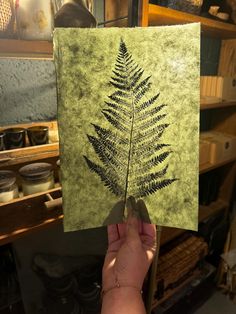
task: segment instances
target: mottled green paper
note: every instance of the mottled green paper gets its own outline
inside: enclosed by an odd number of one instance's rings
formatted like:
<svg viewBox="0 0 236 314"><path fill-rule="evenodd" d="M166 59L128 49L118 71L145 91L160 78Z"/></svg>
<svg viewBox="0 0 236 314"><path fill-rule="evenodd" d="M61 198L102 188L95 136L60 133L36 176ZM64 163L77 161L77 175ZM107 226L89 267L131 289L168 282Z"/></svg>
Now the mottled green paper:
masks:
<svg viewBox="0 0 236 314"><path fill-rule="evenodd" d="M122 28L82 29L56 29L54 36L54 54L57 72L58 96L58 115L60 144L61 176L63 192L64 230L69 231L100 226L109 223L120 222L118 206L124 197L114 195L101 181L100 177L89 169L84 156L102 167L101 161L88 140L88 135L96 137L97 135L91 123L98 125L104 129L113 130L112 126L104 117L102 111L106 106L105 102L115 89L110 82L116 62L121 40L123 40L133 59L144 71L143 78L150 76L151 87L145 96L147 100L158 92L160 93L155 105L167 104L162 111L166 116L162 123L169 123L162 136L160 142L170 144L171 153L161 166L168 164L168 170L164 177L178 179L169 185L143 198L147 206L151 220L154 224L194 230L198 227L198 178L199 150L198 146L199 136L199 80L200 24L189 24L187 25L128 29ZM114 220L108 220L111 212L117 216ZM140 159L140 170L142 164Z"/></svg>

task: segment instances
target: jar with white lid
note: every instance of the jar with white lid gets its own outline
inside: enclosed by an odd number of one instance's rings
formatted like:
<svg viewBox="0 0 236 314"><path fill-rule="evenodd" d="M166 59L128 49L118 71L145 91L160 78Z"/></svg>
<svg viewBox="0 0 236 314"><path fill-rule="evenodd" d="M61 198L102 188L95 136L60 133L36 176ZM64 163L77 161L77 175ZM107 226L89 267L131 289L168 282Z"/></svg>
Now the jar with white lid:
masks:
<svg viewBox="0 0 236 314"><path fill-rule="evenodd" d="M22 181L22 187L23 193L25 196L40 192L44 192L53 188L54 188L54 174L52 165L49 163L31 163L33 164L26 165L19 169L19 171Z"/></svg>
<svg viewBox="0 0 236 314"><path fill-rule="evenodd" d="M10 201L18 197L19 196L18 191L18 187L16 183L16 177L13 171L5 170L0 170L0 203L5 203Z"/></svg>

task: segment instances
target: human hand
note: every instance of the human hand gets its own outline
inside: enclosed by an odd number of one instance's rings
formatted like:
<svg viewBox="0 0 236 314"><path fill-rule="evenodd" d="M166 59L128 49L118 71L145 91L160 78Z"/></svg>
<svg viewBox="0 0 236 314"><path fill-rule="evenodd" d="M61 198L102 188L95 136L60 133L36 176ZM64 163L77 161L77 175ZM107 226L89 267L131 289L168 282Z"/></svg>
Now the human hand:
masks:
<svg viewBox="0 0 236 314"><path fill-rule="evenodd" d="M134 197L131 200L131 210L128 216L127 222L121 224L108 226L108 243L109 241L108 250L105 259L103 269L103 291L105 292L117 287L134 287L141 291L143 282L154 256L156 245L156 229L155 225L142 222L137 217L137 211L143 208L143 201L139 201L136 203Z"/></svg>

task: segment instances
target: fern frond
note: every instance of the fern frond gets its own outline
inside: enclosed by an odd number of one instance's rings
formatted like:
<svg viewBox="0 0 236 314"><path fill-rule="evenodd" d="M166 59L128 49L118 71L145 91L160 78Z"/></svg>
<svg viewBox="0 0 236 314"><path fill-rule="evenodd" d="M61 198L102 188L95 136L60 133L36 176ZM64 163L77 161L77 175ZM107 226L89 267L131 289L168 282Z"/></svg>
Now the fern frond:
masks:
<svg viewBox="0 0 236 314"><path fill-rule="evenodd" d="M160 124L162 125L157 125L154 127L150 129L144 130L140 130L140 131L133 139L135 142L140 141L140 137L142 141L143 141L154 135L157 135L158 133L159 138L161 137L165 130L169 125L170 124Z"/></svg>
<svg viewBox="0 0 236 314"><path fill-rule="evenodd" d="M179 179L164 179L164 180L156 182L148 183L150 182L148 182L141 187L140 187L139 191L136 196L137 198L142 197L149 196L147 195L153 194L159 190L165 188L174 182L178 180Z"/></svg>
<svg viewBox="0 0 236 314"><path fill-rule="evenodd" d="M119 113L118 112L117 110L109 109L104 109L103 108L102 113L106 113L113 117L113 118L118 120L124 125L127 127L129 126L129 121L127 121L126 116Z"/></svg>
<svg viewBox="0 0 236 314"><path fill-rule="evenodd" d="M128 132L130 130L125 126L118 120L117 120L111 116L111 115L107 113L102 111L103 114L107 120L109 122L115 127L119 130L124 132Z"/></svg>
<svg viewBox="0 0 236 314"><path fill-rule="evenodd" d="M117 104L108 102L105 102L105 104L109 107L121 112L123 114L126 116L129 115L130 112L127 110L123 108Z"/></svg>
<svg viewBox="0 0 236 314"><path fill-rule="evenodd" d="M157 94L147 101L146 101L138 106L136 107L135 112L138 113L143 110L152 105L153 105L158 98L159 97L159 93ZM160 111L162 109L161 107Z"/></svg>
<svg viewBox="0 0 236 314"><path fill-rule="evenodd" d="M171 152L172 153L171 151L166 151L168 152L165 152L148 160L149 161L145 161L141 169L142 169L144 173L150 170L155 166L161 163L166 160L168 156L169 156Z"/></svg>
<svg viewBox="0 0 236 314"><path fill-rule="evenodd" d="M137 105L141 99L145 96L146 92L148 92L149 91L151 87L151 83L148 83L148 84L141 88L135 95L135 105Z"/></svg>
<svg viewBox="0 0 236 314"><path fill-rule="evenodd" d="M120 105L125 105L123 106L129 107L130 104L129 103L127 100L123 99L112 94L113 95L108 96L110 99Z"/></svg>
<svg viewBox="0 0 236 314"><path fill-rule="evenodd" d="M113 142L113 143L116 142L118 144L124 145L128 145L129 141L125 138L121 137L116 134L114 134L109 130L104 129L97 125L93 124L92 124L97 134L101 140L109 140Z"/></svg>
<svg viewBox="0 0 236 314"><path fill-rule="evenodd" d="M143 80L135 87L133 91L134 93L135 94L142 91L144 87L146 87L149 80L150 80L151 76L149 76Z"/></svg>
<svg viewBox="0 0 236 314"><path fill-rule="evenodd" d="M155 126L157 122L161 121L162 120L166 117L166 114L162 114L164 115L159 115L155 117L148 120L147 122L145 119L143 123L140 123L138 124L141 129L145 129Z"/></svg>
<svg viewBox="0 0 236 314"><path fill-rule="evenodd" d="M103 183L104 181L104 185L113 193L118 196L122 196L124 193L124 191L114 179L116 176L114 173L106 171L107 170L103 168L89 160L86 156L83 156L88 166L91 171L96 173L100 178Z"/></svg>
<svg viewBox="0 0 236 314"><path fill-rule="evenodd" d="M147 144L142 146L141 145L136 147L135 152L135 154L139 159L141 155L143 159L156 156L156 152L157 154L161 149L166 148L171 146L168 144L155 144L155 141L151 147L150 143Z"/></svg>
<svg viewBox="0 0 236 314"><path fill-rule="evenodd" d="M156 107L155 107L151 109L152 108L149 108L145 110L143 110L142 114L138 114L138 112L136 112L137 116L136 121L138 121L139 123L140 120L143 121L148 119L153 116L159 112L165 107L167 106L165 105L161 105Z"/></svg>
<svg viewBox="0 0 236 314"><path fill-rule="evenodd" d="M125 78L126 80L128 76L126 75L128 74L123 75L125 74L120 74L120 73L114 70L112 71L116 76L117 77L118 77L125 80Z"/></svg>
<svg viewBox="0 0 236 314"><path fill-rule="evenodd" d="M169 127L169 123L159 123L167 117L166 112L158 113L166 106L165 104L157 105L159 93L150 98L146 97L152 86L151 80L151 76L143 77L144 71L133 59L132 54L128 52L127 48L123 40L121 40L118 53L110 82L114 89L113 93L108 96L111 101L105 101L106 107L102 109L102 113L110 125L111 129L109 130L93 124L97 136L88 135L88 140L97 156L97 158L101 164L97 164L84 156L87 165L91 171L97 174L105 186L114 194L121 197L126 200L129 193L137 197L143 197L154 193L161 189L166 187L177 179L166 179L168 168L167 159L172 152L169 144L159 142L165 130Z"/></svg>

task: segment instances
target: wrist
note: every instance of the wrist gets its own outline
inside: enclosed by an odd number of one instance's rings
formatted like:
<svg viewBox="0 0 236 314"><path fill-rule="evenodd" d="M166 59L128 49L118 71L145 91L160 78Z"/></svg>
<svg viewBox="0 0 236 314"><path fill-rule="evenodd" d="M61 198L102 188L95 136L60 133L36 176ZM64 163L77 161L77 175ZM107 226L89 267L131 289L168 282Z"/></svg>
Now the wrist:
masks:
<svg viewBox="0 0 236 314"><path fill-rule="evenodd" d="M104 314L108 314L113 313L117 314L119 313L140 314L144 314L146 313L143 300L141 295L140 290L132 287L124 287L120 286L122 287L111 289L104 294L102 301L102 309L101 313Z"/></svg>
<svg viewBox="0 0 236 314"><path fill-rule="evenodd" d="M121 295L125 292L125 293L129 293L129 294L133 293L134 294L139 293L137 294L142 295L143 292L139 287L135 286L121 286L118 284L115 286L111 286L110 288L104 289L102 290L101 294L102 298L106 295L108 294Z"/></svg>

